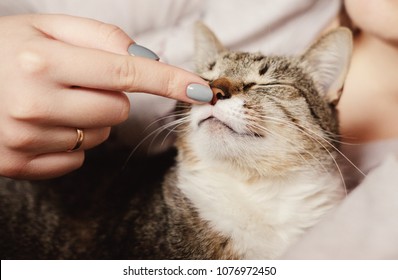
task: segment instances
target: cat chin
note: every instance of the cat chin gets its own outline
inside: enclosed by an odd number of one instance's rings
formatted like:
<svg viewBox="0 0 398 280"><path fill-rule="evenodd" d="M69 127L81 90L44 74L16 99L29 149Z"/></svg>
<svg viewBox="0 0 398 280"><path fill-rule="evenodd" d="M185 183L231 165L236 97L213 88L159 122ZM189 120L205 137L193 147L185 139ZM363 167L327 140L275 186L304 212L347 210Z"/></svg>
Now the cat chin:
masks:
<svg viewBox="0 0 398 280"><path fill-rule="evenodd" d="M247 127L247 122L243 107L244 101L238 98L233 98L217 102L214 106L209 104L197 106L193 106L190 113L191 115L191 126L193 130L205 131L203 133L209 133L210 137L226 136L239 137L260 137L260 135L251 131Z"/></svg>
<svg viewBox="0 0 398 280"><path fill-rule="evenodd" d="M245 172L245 167L249 167L252 169L260 164L265 156L258 153L258 147L264 144L263 143L264 139L245 135L241 135L233 131L217 120L209 120L204 123L202 128L189 135L188 142L191 148L201 161L211 164L212 163L218 166L220 165L224 165L230 169L238 162L243 165L238 168L239 172Z"/></svg>
<svg viewBox="0 0 398 280"><path fill-rule="evenodd" d="M244 138L251 137L261 137L257 134L248 132L241 132L237 131L228 124L215 117L211 116L201 121L200 121L198 125L199 129L204 130L204 133L207 133L209 137L214 138L212 137L217 137L219 136L224 137L224 135L227 137L231 137L237 140L239 140L236 138L246 137ZM246 141L248 140L250 139L246 139Z"/></svg>

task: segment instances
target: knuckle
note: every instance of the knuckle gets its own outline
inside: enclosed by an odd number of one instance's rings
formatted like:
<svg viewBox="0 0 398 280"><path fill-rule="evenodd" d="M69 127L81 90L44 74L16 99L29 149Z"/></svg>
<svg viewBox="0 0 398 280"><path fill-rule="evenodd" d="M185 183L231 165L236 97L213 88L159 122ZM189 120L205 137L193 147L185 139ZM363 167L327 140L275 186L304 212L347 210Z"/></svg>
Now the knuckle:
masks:
<svg viewBox="0 0 398 280"><path fill-rule="evenodd" d="M166 88L167 89L165 93L165 97L172 98L175 94L175 93L178 83L175 76L172 76L170 72L169 72L167 76L165 77L164 82L165 83L164 88Z"/></svg>
<svg viewBox="0 0 398 280"><path fill-rule="evenodd" d="M35 122L41 120L46 119L50 116L50 112L45 102L42 101L35 98L30 98L30 96L22 96L12 105L14 106L9 106L9 114L11 118L15 120Z"/></svg>
<svg viewBox="0 0 398 280"><path fill-rule="evenodd" d="M128 97L124 94L120 94L120 108L119 113L120 111L119 117L117 121L120 122L122 122L128 119L130 111L130 103Z"/></svg>
<svg viewBox="0 0 398 280"><path fill-rule="evenodd" d="M102 42L99 42L103 45L106 45L113 44L115 40L115 38L117 38L121 36L126 36L124 31L119 27L115 25L101 22L99 22L99 26L98 28L100 36Z"/></svg>
<svg viewBox="0 0 398 280"><path fill-rule="evenodd" d="M21 70L25 73L29 75L33 75L42 74L48 69L48 63L43 53L40 51L32 47L27 46L23 48L22 48L17 55L17 64Z"/></svg>
<svg viewBox="0 0 398 280"><path fill-rule="evenodd" d="M120 92L117 92L116 94L112 96L111 104L109 104L109 106L107 110L107 113L102 116L103 120L102 125L105 126L112 126L117 125L123 122L128 119L130 111L130 103L128 97L124 94Z"/></svg>
<svg viewBox="0 0 398 280"><path fill-rule="evenodd" d="M131 89L134 84L135 86L136 75L137 71L135 65L134 60L128 57L126 58L122 58L121 62L118 64L116 64L116 66L113 70L114 74L113 77L115 77L115 85L118 90L125 91L129 91L130 87Z"/></svg>
<svg viewBox="0 0 398 280"><path fill-rule="evenodd" d="M7 129L3 131L2 136L2 141L4 146L11 150L22 150L26 148L30 147L36 142L36 138L33 134L23 130L19 130L17 131L14 129Z"/></svg>

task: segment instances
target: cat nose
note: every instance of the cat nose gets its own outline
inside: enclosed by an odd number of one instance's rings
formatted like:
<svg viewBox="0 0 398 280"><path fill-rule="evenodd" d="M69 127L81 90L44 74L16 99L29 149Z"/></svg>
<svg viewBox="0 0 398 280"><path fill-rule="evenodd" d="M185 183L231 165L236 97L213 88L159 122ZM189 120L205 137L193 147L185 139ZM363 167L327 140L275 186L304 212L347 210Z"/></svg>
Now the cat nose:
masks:
<svg viewBox="0 0 398 280"><path fill-rule="evenodd" d="M231 98L231 94L230 90L231 86L231 82L228 79L224 78L219 78L221 79L217 79L210 83L210 86L214 96L211 102L212 105L215 105L218 100L222 100Z"/></svg>
<svg viewBox="0 0 398 280"><path fill-rule="evenodd" d="M227 99L231 97L231 93L230 95L229 91L226 92L219 88L212 87L211 89L213 93L213 98L211 102L212 105L215 105L218 100L222 100Z"/></svg>

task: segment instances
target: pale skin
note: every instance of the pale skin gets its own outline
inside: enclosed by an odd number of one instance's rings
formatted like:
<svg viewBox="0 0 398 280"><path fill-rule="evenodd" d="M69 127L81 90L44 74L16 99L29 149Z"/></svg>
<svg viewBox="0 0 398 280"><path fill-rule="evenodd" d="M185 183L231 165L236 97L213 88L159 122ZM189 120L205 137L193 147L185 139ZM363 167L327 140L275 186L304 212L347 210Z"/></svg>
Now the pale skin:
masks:
<svg viewBox="0 0 398 280"><path fill-rule="evenodd" d="M361 143L398 137L398 48L398 1L362 0L347 0L345 3L349 16L360 31L354 42L354 51L350 69L345 84L343 94L338 107L340 112L341 130L344 141L356 143Z"/></svg>
<svg viewBox="0 0 398 280"><path fill-rule="evenodd" d="M398 0L345 0L348 16L361 31L355 39L353 57L339 105L341 130L345 142L360 143L366 143L398 137ZM397 259L397 237L398 227L395 215L397 207L396 174L397 161L391 157L368 175L364 180L329 217L316 226L302 241L285 256L288 259L299 258L306 259Z"/></svg>
<svg viewBox="0 0 398 280"><path fill-rule="evenodd" d="M23 15L0 18L0 105L0 175L20 179L44 179L62 175L80 167L84 160L84 151L101 143L108 138L111 126L117 125L127 119L129 110L129 100L123 92L146 92L197 104L185 95L187 85L194 83L208 85L205 81L191 73L153 60L128 55L127 49L134 41L121 30L115 26L88 19L57 15ZM76 128L84 129L84 140L81 147L75 152L66 152L75 145L77 135Z"/></svg>

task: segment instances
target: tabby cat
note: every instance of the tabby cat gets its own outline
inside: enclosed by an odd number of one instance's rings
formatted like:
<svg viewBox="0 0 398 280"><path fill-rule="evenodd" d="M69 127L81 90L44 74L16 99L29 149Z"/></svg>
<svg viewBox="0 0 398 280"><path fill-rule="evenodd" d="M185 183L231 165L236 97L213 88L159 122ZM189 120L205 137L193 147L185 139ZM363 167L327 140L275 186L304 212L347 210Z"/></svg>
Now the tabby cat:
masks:
<svg viewBox="0 0 398 280"><path fill-rule="evenodd" d="M199 22L196 27L196 60L198 73L211 84L214 94L212 104L198 105L179 104L178 120L172 122L178 132L175 150L154 158L134 160L121 172L124 150L111 150L105 145L88 152L85 166L78 171L57 179L37 182L17 181L5 178L0 178L0 255L2 259L256 259L273 259L281 257L287 248L344 198L345 191L337 163L338 124L335 107L338 100L349 63L352 45L350 31L341 28L324 35L302 55L297 57L265 56L258 53L232 52L224 48L212 32Z"/></svg>

